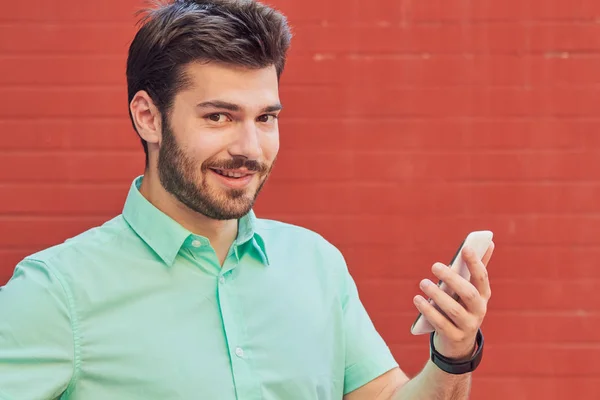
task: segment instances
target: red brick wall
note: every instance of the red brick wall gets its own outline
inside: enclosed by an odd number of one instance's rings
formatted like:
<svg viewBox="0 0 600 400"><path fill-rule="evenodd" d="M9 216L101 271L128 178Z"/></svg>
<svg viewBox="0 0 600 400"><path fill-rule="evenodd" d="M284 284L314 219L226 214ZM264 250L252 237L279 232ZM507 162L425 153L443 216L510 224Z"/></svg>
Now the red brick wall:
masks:
<svg viewBox="0 0 600 400"><path fill-rule="evenodd" d="M600 133L600 3L596 0L379 0L375 1L309 0L274 0L289 16L296 35L280 93L286 109L281 122L282 147L279 164L256 209L261 216L281 219L320 231L343 250L373 319L407 373L416 374L427 358L427 338L410 336L409 328L415 315L411 300L434 260L447 262L464 235L472 229L491 229L496 233L497 251L489 268L494 292L485 328L487 343L485 358L474 384L473 399L600 399L600 353L598 343L600 323L600 268L595 268L600 254ZM107 0L95 2L39 0L3 3L0 23L0 282L8 279L17 261L27 254L59 242L120 212L131 179L142 172L144 154L128 121L124 69L127 46L132 37L137 0Z"/></svg>

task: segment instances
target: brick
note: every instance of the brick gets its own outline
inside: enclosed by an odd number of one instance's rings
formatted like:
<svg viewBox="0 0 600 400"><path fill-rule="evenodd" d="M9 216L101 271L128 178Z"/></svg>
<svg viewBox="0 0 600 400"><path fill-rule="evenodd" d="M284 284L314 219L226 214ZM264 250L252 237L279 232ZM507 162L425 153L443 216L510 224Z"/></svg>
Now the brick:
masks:
<svg viewBox="0 0 600 400"><path fill-rule="evenodd" d="M561 87L530 89L514 87L459 87L437 88L382 88L356 86L338 89L325 87L307 88L282 88L281 96L287 107L286 115L296 118L302 117L323 118L346 117L363 118L367 117L390 118L421 118L478 117L482 118L501 117L525 118L535 116L561 118L573 117L588 118L595 117L600 110L598 90L588 87ZM305 96L315 100L308 103L301 101Z"/></svg>
<svg viewBox="0 0 600 400"><path fill-rule="evenodd" d="M376 6L366 2L345 3L343 7L338 7L335 2L319 2L315 0L310 0L300 3L289 0L273 0L274 4L290 17L292 22L300 24L306 21L320 22L324 21L341 23L349 21L359 21L363 23L382 24L407 24L419 22L471 23L476 22L561 20L565 21L582 20L592 20L600 15L600 8L595 0L579 0L568 2L557 0L535 0L527 2L482 0L475 2L466 2L458 0L432 0L424 2L416 2L404 3L391 0L379 0ZM314 12L316 6L319 10L318 14Z"/></svg>
<svg viewBox="0 0 600 400"><path fill-rule="evenodd" d="M597 378L600 370L600 364L595 358L600 352L596 347L579 346L574 344L566 346L558 345L506 345L487 343L484 357L485 361L480 366L477 373L477 380L492 376L497 378L527 377L531 376L544 377L549 380L561 377L576 377ZM403 360L418 360L422 366L427 359L427 347L426 340L422 340L420 346L408 349L404 349L395 345L390 346L393 352L401 364Z"/></svg>
<svg viewBox="0 0 600 400"><path fill-rule="evenodd" d="M320 85L341 85L349 83L380 87L440 87L464 85L523 85L530 84L533 77L529 77L533 62L530 57L518 55L473 55L453 54L449 55L429 54L373 54L331 54L297 55L292 58L284 74L283 82L287 84ZM532 57L544 63L549 63L554 60L542 56Z"/></svg>
<svg viewBox="0 0 600 400"><path fill-rule="evenodd" d="M558 400L568 398L575 398L583 400L594 400L600 397L600 378L593 376L578 377L576 376L552 377L540 376L513 376L481 377L473 381L471 398L474 400L503 400L507 399L516 400L544 399L551 400Z"/></svg>
<svg viewBox="0 0 600 400"><path fill-rule="evenodd" d="M498 311L494 307L490 307L482 326L487 344L491 347L508 345L516 347L523 346L560 346L564 347L573 346L576 342L587 343L594 343L597 337L597 329L600 317L596 312L586 312L576 311L562 312L516 311L512 312ZM410 327L414 321L418 313L412 305L412 296L420 292L414 291L402 294L404 312L379 312L374 302L369 298L373 296L370 292L362 291L361 298L366 299L367 309L377 329L383 337L389 338L390 343L407 348L413 347L420 348L419 344L420 338L414 338L405 327ZM578 332L577 341L573 336L573 332ZM417 284L423 277L412 280ZM514 327L514 329L504 329L507 327ZM366 285L358 285L366 288Z"/></svg>
<svg viewBox="0 0 600 400"><path fill-rule="evenodd" d="M50 55L79 54L102 54L121 55L126 54L129 44L135 33L134 23L109 23L67 24L51 23L37 24L29 23L19 24L0 24L0 54L7 55L23 54Z"/></svg>
<svg viewBox="0 0 600 400"><path fill-rule="evenodd" d="M531 57L525 61L528 68L528 79L531 85L546 86L594 85L600 82L597 72L600 67L600 57L593 54L572 55L568 54L557 53L538 57Z"/></svg>
<svg viewBox="0 0 600 400"><path fill-rule="evenodd" d="M144 165L144 151L133 152L104 153L92 152L63 152L41 153L30 152L18 153L13 152L4 154L0 159L0 182L11 182L15 183L36 182L54 183L69 182L121 183L126 181L131 182L132 177L143 173Z"/></svg>
<svg viewBox="0 0 600 400"><path fill-rule="evenodd" d="M302 3L286 0L276 0L272 2L285 13L289 15L293 23L301 24L308 21L315 22L346 23L350 21L359 21L364 24L408 24L421 22L438 23L469 23L478 22L560 20L568 21L575 20L592 20L596 16L600 15L600 9L593 0L579 0L567 3L556 0L547 1L537 0L528 2L483 0L475 2L466 2L458 0L443 1L439 0L404 3L391 0L380 0L375 7L371 3L361 2L346 3L343 7L337 7L335 2L319 2L315 0L308 0ZM318 14L314 12L316 6L319 10Z"/></svg>
<svg viewBox="0 0 600 400"><path fill-rule="evenodd" d="M482 116L511 116L515 117L532 116L577 117L592 117L597 114L600 107L595 103L600 95L593 89L586 87L547 87L538 89L502 88L483 88L473 91L473 98L471 115Z"/></svg>
<svg viewBox="0 0 600 400"><path fill-rule="evenodd" d="M492 298L489 304L489 310L490 314L501 311L513 311L530 312L537 311L554 312L558 311L578 313L583 316L590 312L594 312L600 306L600 296L596 295L597 282L587 280L579 281L553 281L540 278L536 280L523 281L517 280L495 280L492 284ZM363 300L366 306L373 312L404 312L413 310L412 296L423 293L418 286L420 279L428 278L438 281L430 271L430 264L423 268L421 278L414 280L402 280L391 282L386 280L362 281L358 285L363 291Z"/></svg>
<svg viewBox="0 0 600 400"><path fill-rule="evenodd" d="M600 247L595 246L513 245L503 243L503 238L496 237L496 250L488 267L491 280L520 280L527 281L540 279L559 280L567 280L600 279L600 271L597 267L596 261L600 255ZM355 278L360 280L379 279L421 279L431 265L435 262L449 263L460 241L455 233L433 243L420 243L410 246L382 244L375 243L363 246L343 243L339 246ZM513 264L527 267L519 268L510 268ZM542 274L536 266L543 266Z"/></svg>
<svg viewBox="0 0 600 400"><path fill-rule="evenodd" d="M595 0L579 0L568 2L557 0L535 0L526 2L508 1L499 2L491 0L486 0L474 2L466 2L458 0L435 0L437 1L418 2L410 3L408 10L410 21L454 21L458 22L469 21L503 21L507 20L520 21L543 20L560 20L569 21L581 19L591 20L595 17L600 16L600 8Z"/></svg>
<svg viewBox="0 0 600 400"><path fill-rule="evenodd" d="M470 21L482 21L522 20L528 17L527 8L527 2L523 2L509 1L499 2L491 0L485 0L474 2L466 2L458 0L452 0L448 1L440 0L420 2L409 3L411 5L407 7L410 21L430 21L434 22L443 21L455 21L459 22Z"/></svg>
<svg viewBox="0 0 600 400"><path fill-rule="evenodd" d="M404 26L356 26L334 25L330 26L310 25L297 27L296 51L304 54L308 51L323 53L377 54L386 53L409 53L462 54L469 53L482 54L526 54L531 53L551 55L564 52L593 52L600 47L598 31L600 27L594 23L582 23L570 24L554 22L531 24L524 24L515 21L491 24L411 24Z"/></svg>
<svg viewBox="0 0 600 400"><path fill-rule="evenodd" d="M600 110L600 106L596 103L600 99L600 95L597 90L593 90L589 87L557 87L535 92L534 103L540 107L536 110L542 115L551 115L559 117L594 117Z"/></svg>
<svg viewBox="0 0 600 400"><path fill-rule="evenodd" d="M135 132L128 117L114 118L95 119L91 118L79 119L70 118L58 119L22 119L0 120L0 131L12 133L11 140L0 143L0 149L13 151L42 150L127 150L143 152L138 136Z"/></svg>
<svg viewBox="0 0 600 400"><path fill-rule="evenodd" d="M0 185L0 210L11 215L40 215L44 216L55 215L98 215L119 214L122 210L124 199L127 193L130 183L125 183L118 185L91 185L87 184L69 185L62 184L54 185L50 184L24 185Z"/></svg>
<svg viewBox="0 0 600 400"><path fill-rule="evenodd" d="M560 53L548 53L546 54L524 54L492 55L478 54L468 58L470 60L468 74L471 78L472 84L487 86L510 86L537 87L549 87L594 84L598 83L598 76L594 73L600 66L600 58L592 54L580 54L567 55ZM457 56L451 56L440 59L454 59L458 63Z"/></svg>
<svg viewBox="0 0 600 400"><path fill-rule="evenodd" d="M542 278L554 280L568 279L579 280L600 278L600 271L597 267L597 260L600 255L600 247L593 244L579 246L554 244L556 245L525 245L505 246L499 251L494 254L493 265L499 265L493 271L493 276L499 279L521 279L525 281ZM543 276L538 268L520 268L516 269L503 267L513 262L526 266L543 266Z"/></svg>
<svg viewBox="0 0 600 400"><path fill-rule="evenodd" d="M0 118L24 118L31 115L32 110L35 110L37 118L52 117L118 117L122 118L128 115L127 95L125 86L119 88L96 86L98 87L80 87L64 89L59 87L43 88L12 88L0 87L0 98L11 99L10 102L3 102L0 111Z"/></svg>
<svg viewBox="0 0 600 400"><path fill-rule="evenodd" d="M7 6L10 11L0 14L0 22L59 22L64 23L69 22L73 23L88 22L113 21L121 21L130 23L135 12L138 8L142 6L137 0L105 0L101 2L87 4L75 1L53 2L36 2L34 7L31 3L23 2L14 2Z"/></svg>
<svg viewBox="0 0 600 400"><path fill-rule="evenodd" d="M285 69L281 77L281 89L293 85L297 85L302 87L309 86L313 87L322 85L329 86L335 85L342 81L346 81L351 73L347 68L340 69L339 67L345 60L335 55L307 54L298 54L294 51L290 51L289 57L286 63Z"/></svg>
<svg viewBox="0 0 600 400"><path fill-rule="evenodd" d="M287 107L286 115L296 118L301 117L323 118L346 117L362 118L367 117L385 118L390 117L398 118L413 117L450 117L478 115L470 112L471 106L469 101L464 101L472 95L473 90L463 87L414 89L416 88L393 88L381 90L367 87L352 86L340 89L321 87L312 89L306 88L282 88L281 96ZM309 97L314 100L309 103L302 102L302 97ZM480 114L485 116L489 113L484 110ZM520 97L516 93L514 97Z"/></svg>
<svg viewBox="0 0 600 400"><path fill-rule="evenodd" d="M576 213L580 214L600 212L600 205L593 201L594 197L600 195L600 185L595 184L577 184L569 183L537 184L533 183L519 184L508 184L501 184L479 185L472 187L462 185L447 189L447 193L441 193L442 197L448 198L458 190L465 191L471 199L478 199L474 201L461 202L459 210L451 210L448 212L486 214L548 214L552 215ZM460 195L454 195L454 198L460 198ZM504 199L500 203L499 199Z"/></svg>
<svg viewBox="0 0 600 400"><path fill-rule="evenodd" d="M307 0L304 2L299 2L292 0L272 0L264 2L274 7L286 15L294 28L297 23L308 21L320 21L332 18L339 14L346 13L347 7L340 7L334 2L324 2L316 0ZM320 12L315 12L316 7Z"/></svg>
<svg viewBox="0 0 600 400"><path fill-rule="evenodd" d="M486 364L486 370L490 373L501 375L514 374L552 376L599 376L600 364L594 357L600 351L596 348L572 344L570 345L540 345L534 346L524 345L502 345L490 346L488 354L495 362ZM514 362L521 359L530 361L517 366Z"/></svg>
<svg viewBox="0 0 600 400"><path fill-rule="evenodd" d="M508 313L496 312L492 309L485 319L486 337L489 343L518 344L527 344L531 345L542 344L547 345L583 343L594 343L597 339L597 328L600 324L600 315L595 312L572 311L561 313L530 313L522 312ZM516 329L502 329L505 327L519 327ZM572 332L578 332L575 340Z"/></svg>
<svg viewBox="0 0 600 400"><path fill-rule="evenodd" d="M302 54L310 53L390 54L388 53L405 54L425 53L442 54L488 53L499 54L523 54L533 51L552 51L556 49L543 40L549 29L541 27L536 31L536 47L532 47L524 39L532 29L518 22L487 25L467 24L410 24L403 26L371 26L359 25L355 26L339 25L324 26L318 25L296 26L295 52ZM582 48L579 46L573 46L564 49L573 51ZM580 35L579 30L574 28L572 35ZM587 43L594 41L587 39Z"/></svg>
<svg viewBox="0 0 600 400"><path fill-rule="evenodd" d="M125 55L115 56L92 55L82 56L61 55L57 56L21 55L0 57L0 85L9 86L50 86L103 85L122 86L126 85L125 78L125 70L126 62Z"/></svg>
<svg viewBox="0 0 600 400"><path fill-rule="evenodd" d="M542 0L533 0L527 3L529 6L529 12L532 18L547 20L561 20L568 21L585 20L592 21L600 16L600 6L598 2L594 0L573 0L569 2L565 2L560 0L552 0L548 1Z"/></svg>
<svg viewBox="0 0 600 400"><path fill-rule="evenodd" d="M390 119L349 118L324 119L316 121L312 119L288 118L286 109L280 122L281 152L287 156L288 151L300 152L329 151L388 151L393 149L399 152L418 150L424 152L454 151L507 150L528 152L533 149L542 150L583 150L600 148L600 135L590 134L600 129L600 120L548 119L546 118L519 120L498 118L483 119L473 118L431 119L398 118Z"/></svg>
<svg viewBox="0 0 600 400"><path fill-rule="evenodd" d="M568 23L547 23L534 25L529 32L528 41L529 50L535 52L540 52L549 55L566 52L596 52L600 46L600 25L592 21L588 22Z"/></svg>
<svg viewBox="0 0 600 400"><path fill-rule="evenodd" d="M563 213L575 213L579 214L600 212L600 205L596 200L600 195L600 184L587 184L559 183L547 184L485 183L481 184L465 183L432 183L424 182L417 185L406 182L371 182L367 181L355 182L297 182L287 183L285 181L270 188L268 204L271 212L283 212L292 208L296 214L327 213L331 215L357 214L398 215L461 215L474 214L478 215L501 214L517 215L522 214L539 214L557 215ZM405 196L394 196L393 193L405 193Z"/></svg>
<svg viewBox="0 0 600 400"><path fill-rule="evenodd" d="M600 298L597 294L597 283L591 280L573 281L555 281L545 280L542 274L539 279L526 282L520 280L512 281L501 281L495 283L494 299L492 307L498 310L527 310L576 311L585 316L587 312L596 310L600 302Z"/></svg>
<svg viewBox="0 0 600 400"><path fill-rule="evenodd" d="M506 152L471 152L467 153L429 152L420 153L395 151L381 152L338 151L334 152L309 153L289 152L277 162L279 168L286 171L285 177L287 181L364 181L373 183L414 182L434 181L457 182L468 180L475 180L481 182L508 181L514 180L524 182L540 180L595 180L596 153L584 151Z"/></svg>
<svg viewBox="0 0 600 400"><path fill-rule="evenodd" d="M516 215L512 216L496 215L437 215L433 216L423 215L345 215L341 216L317 214L309 215L295 215L291 213L263 213L262 215L305 226L319 232L339 245L391 245L407 248L422 246L427 243L451 243L452 248L463 239L465 234L473 230L489 229L495 232L498 245L544 246L548 245L559 246L591 246L597 244L595 240L600 230L596 215L590 215Z"/></svg>

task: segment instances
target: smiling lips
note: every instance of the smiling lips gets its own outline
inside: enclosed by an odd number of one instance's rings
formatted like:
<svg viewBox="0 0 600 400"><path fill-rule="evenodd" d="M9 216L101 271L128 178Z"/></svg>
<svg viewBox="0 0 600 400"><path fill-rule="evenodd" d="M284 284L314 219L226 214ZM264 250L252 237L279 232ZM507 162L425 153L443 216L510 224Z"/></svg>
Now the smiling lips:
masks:
<svg viewBox="0 0 600 400"><path fill-rule="evenodd" d="M216 169L210 168L210 170L221 182L225 186L232 188L243 188L247 186L251 181L256 172L245 169L226 170L222 169Z"/></svg>
<svg viewBox="0 0 600 400"><path fill-rule="evenodd" d="M213 169L211 169L213 168L210 169L221 175L234 178L238 178L254 174L254 172L252 171L238 169L236 170Z"/></svg>

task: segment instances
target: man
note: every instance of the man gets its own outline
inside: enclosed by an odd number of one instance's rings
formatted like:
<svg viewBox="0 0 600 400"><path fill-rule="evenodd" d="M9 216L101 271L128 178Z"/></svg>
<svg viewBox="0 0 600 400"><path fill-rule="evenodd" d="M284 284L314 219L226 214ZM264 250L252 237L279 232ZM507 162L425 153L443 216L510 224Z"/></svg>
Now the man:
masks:
<svg viewBox="0 0 600 400"><path fill-rule="evenodd" d="M131 45L127 65L130 117L146 151L146 171L133 181L121 215L59 245L27 257L17 265L12 278L0 292L0 400L73 399L207 399L211 400L296 399L462 399L468 397L470 373L446 372L442 364L429 361L421 373L411 380L403 373L369 319L340 252L318 234L296 226L256 218L251 207L273 168L279 148L278 117L282 108L277 90L291 38L284 16L266 6L245 0L178 0L151 10ZM484 265L490 257L493 245L482 262L465 252L473 278L473 285L437 263L433 271L463 297L459 304L426 279L422 282L424 296L434 299L451 319L447 318L418 295L414 304L437 330L432 348L451 366L472 358L490 291Z"/></svg>

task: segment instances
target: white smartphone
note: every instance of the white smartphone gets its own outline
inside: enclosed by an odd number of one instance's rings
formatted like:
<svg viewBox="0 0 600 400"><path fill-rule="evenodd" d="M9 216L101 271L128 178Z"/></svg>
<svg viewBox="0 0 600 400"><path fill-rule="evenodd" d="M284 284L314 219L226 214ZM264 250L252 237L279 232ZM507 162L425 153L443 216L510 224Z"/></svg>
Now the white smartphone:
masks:
<svg viewBox="0 0 600 400"><path fill-rule="evenodd" d="M470 273L466 264L461 255L463 248L467 246L474 250L478 258L482 259L491 244L493 236L492 231L476 231L469 233L461 244L449 265L450 268L464 278L470 280ZM429 333L434 331L434 327L429 322L420 312L411 328L412 335L420 335ZM458 300L458 296L443 282L439 281L438 286L456 300ZM434 302L428 299L438 310L444 314Z"/></svg>

